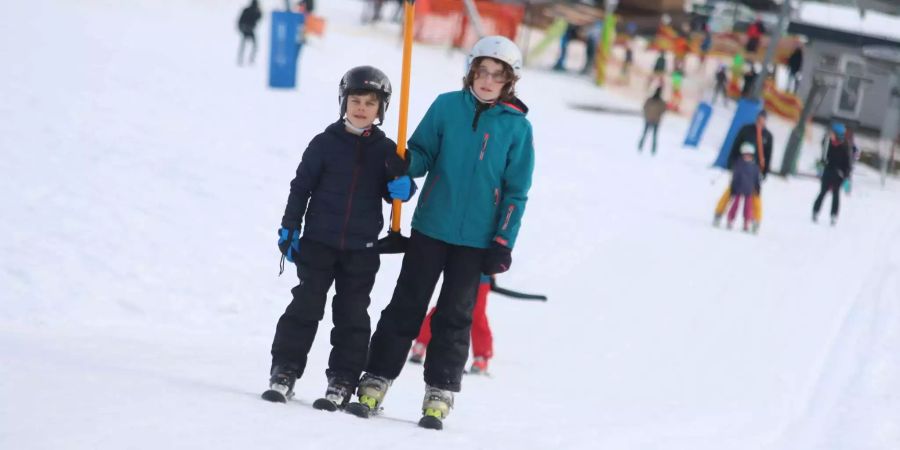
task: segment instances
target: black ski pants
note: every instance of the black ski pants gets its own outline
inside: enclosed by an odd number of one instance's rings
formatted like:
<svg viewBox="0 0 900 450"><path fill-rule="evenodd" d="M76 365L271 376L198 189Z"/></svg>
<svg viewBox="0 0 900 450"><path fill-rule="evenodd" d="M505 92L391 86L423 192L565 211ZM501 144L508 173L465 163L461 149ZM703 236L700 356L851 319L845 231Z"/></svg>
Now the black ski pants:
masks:
<svg viewBox="0 0 900 450"><path fill-rule="evenodd" d="M839 214L840 190L844 180L835 169L826 168L821 179L821 186L820 191L813 205L813 211L814 215L818 215L827 192L831 191L832 198L831 216L835 217Z"/></svg>
<svg viewBox="0 0 900 450"><path fill-rule="evenodd" d="M242 32L242 35L239 47L238 58L238 65L243 65L243 58L245 43L249 40L252 45L249 60L252 65L254 62L257 49L257 42L253 30L248 32Z"/></svg>
<svg viewBox="0 0 900 450"><path fill-rule="evenodd" d="M439 277L443 274L443 282L431 324L432 338L428 346L424 370L425 382L430 386L459 393L461 387L461 380L469 350L472 317L485 249L454 245L432 238L413 230L391 301L383 311L370 344L369 359L366 371L392 380L398 377L406 361L412 342L418 334Z"/></svg>
<svg viewBox="0 0 900 450"><path fill-rule="evenodd" d="M639 151L642 151L644 144L645 139L648 133L648 132L652 133L652 142L651 153L655 155L657 148L657 140L659 123L650 123L645 121L645 125L638 147Z"/></svg>
<svg viewBox="0 0 900 450"><path fill-rule="evenodd" d="M319 323L323 317L328 291L335 284L336 294L332 301L332 312L333 326L331 333L332 350L326 375L329 379L334 378L356 385L365 365L371 326L367 309L370 302L370 294L381 262L376 249L352 250L339 250L319 242L302 238L299 256L296 262L299 284L292 289L293 299L278 322L271 350L273 367L277 365L289 367L300 377L305 369L308 355L315 337Z"/></svg>

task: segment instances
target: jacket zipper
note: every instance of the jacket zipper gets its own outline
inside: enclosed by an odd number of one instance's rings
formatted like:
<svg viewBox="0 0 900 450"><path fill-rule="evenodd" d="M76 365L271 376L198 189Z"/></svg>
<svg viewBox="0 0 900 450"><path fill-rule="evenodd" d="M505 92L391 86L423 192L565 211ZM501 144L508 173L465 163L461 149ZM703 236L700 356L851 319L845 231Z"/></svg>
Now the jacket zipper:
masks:
<svg viewBox="0 0 900 450"><path fill-rule="evenodd" d="M501 229L505 231L507 228L509 224L511 218L511 214L512 214L515 208L515 206L514 205L510 205L508 209L506 217L503 225Z"/></svg>
<svg viewBox="0 0 900 450"><path fill-rule="evenodd" d="M494 198L495 200L494 204L496 207L499 203L500 199L499 191L499 188L495 188L494 193Z"/></svg>
<svg viewBox="0 0 900 450"><path fill-rule="evenodd" d="M479 160L483 160L484 158L485 153L489 138L489 133L485 133L484 135L482 148L480 153Z"/></svg>
<svg viewBox="0 0 900 450"><path fill-rule="evenodd" d="M352 209L353 197L361 164L359 160L361 157L361 142L357 140L356 153L356 157L357 161L355 161L353 175L351 182L347 205L347 209L341 235L341 240L340 247L343 251L345 244L346 234Z"/></svg>

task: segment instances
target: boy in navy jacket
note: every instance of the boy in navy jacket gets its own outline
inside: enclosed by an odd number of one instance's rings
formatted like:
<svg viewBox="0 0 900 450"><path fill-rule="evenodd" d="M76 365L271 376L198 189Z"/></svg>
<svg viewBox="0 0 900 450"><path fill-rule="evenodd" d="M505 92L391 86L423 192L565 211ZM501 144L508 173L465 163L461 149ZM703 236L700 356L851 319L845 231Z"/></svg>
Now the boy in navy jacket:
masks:
<svg viewBox="0 0 900 450"><path fill-rule="evenodd" d="M331 333L332 349L327 370L328 386L325 397L314 402L315 408L333 411L343 406L354 391L366 361L370 334L370 321L367 310L380 261L376 242L383 227L382 200L408 200L415 191L415 186L406 174L408 164L396 154L396 144L375 125L376 118L381 123L390 100L391 86L386 76L376 68L364 66L352 69L345 74L340 83L340 119L310 141L293 181L279 232L278 246L284 258L296 264L299 284L292 289L293 299L278 322L271 350L272 358L270 389L263 394L265 400L283 402L292 397L294 383L303 373L319 322L323 317L327 294L333 282L337 291L332 303L334 326Z"/></svg>

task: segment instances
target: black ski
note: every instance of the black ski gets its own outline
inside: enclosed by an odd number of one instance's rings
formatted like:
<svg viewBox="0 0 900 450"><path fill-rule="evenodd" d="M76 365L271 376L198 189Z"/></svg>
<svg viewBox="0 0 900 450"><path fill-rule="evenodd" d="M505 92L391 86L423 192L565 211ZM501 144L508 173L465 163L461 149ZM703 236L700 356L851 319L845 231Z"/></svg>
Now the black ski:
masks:
<svg viewBox="0 0 900 450"><path fill-rule="evenodd" d="M364 418L369 418L372 413L371 409L367 405L357 402L351 402L345 407L345 411L357 417Z"/></svg>
<svg viewBox="0 0 900 450"><path fill-rule="evenodd" d="M286 403L290 397L287 397L279 391L270 389L261 394L262 399L266 400L270 402L279 403Z"/></svg>
<svg viewBox="0 0 900 450"><path fill-rule="evenodd" d="M432 416L424 416L418 421L418 426L427 429L438 430L442 430L443 426L442 420Z"/></svg>
<svg viewBox="0 0 900 450"><path fill-rule="evenodd" d="M320 398L315 400L312 406L316 409L325 411L334 412L340 408L336 404L326 398Z"/></svg>

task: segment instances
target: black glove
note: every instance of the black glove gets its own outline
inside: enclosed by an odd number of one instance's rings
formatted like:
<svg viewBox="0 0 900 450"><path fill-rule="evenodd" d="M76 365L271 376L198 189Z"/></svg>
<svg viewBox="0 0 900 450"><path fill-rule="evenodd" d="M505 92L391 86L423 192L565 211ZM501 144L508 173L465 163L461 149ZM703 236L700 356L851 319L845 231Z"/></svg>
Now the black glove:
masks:
<svg viewBox="0 0 900 450"><path fill-rule="evenodd" d="M385 161L386 173L390 180L407 174L409 167L409 158L402 158L397 154L395 150L391 149L386 156Z"/></svg>
<svg viewBox="0 0 900 450"><path fill-rule="evenodd" d="M486 251L482 263L482 272L487 275L493 275L505 272L511 267L511 249L494 241Z"/></svg>

